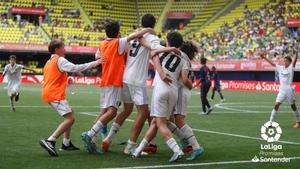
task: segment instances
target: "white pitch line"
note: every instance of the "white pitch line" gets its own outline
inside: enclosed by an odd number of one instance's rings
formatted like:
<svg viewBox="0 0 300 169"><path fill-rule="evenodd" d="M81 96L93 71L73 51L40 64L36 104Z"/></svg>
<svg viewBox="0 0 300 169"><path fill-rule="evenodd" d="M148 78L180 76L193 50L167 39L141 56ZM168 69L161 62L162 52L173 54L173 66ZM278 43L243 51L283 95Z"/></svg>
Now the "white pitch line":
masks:
<svg viewBox="0 0 300 169"><path fill-rule="evenodd" d="M161 165L143 166L128 167L110 168L105 168L108 169L142 169L162 168L185 167L205 166L215 165L219 165L236 164L250 163L257 164L264 164L262 163L255 163L250 160L242 160L240 161L222 161L212 162L200 163L182 164L177 164ZM285 157L288 158L291 160L296 160L300 159L300 157Z"/></svg>
<svg viewBox="0 0 300 169"><path fill-rule="evenodd" d="M236 134L221 132L208 130L198 129L192 128L192 130L198 132L214 134L228 136L242 138L256 140L264 141L263 140L262 138L249 136ZM295 145L300 145L300 143L296 142L286 141L278 141L276 142L281 143ZM82 114L92 116L97 116L97 115L91 112L79 112L79 114ZM126 119L126 121L133 122L135 121L131 119Z"/></svg>

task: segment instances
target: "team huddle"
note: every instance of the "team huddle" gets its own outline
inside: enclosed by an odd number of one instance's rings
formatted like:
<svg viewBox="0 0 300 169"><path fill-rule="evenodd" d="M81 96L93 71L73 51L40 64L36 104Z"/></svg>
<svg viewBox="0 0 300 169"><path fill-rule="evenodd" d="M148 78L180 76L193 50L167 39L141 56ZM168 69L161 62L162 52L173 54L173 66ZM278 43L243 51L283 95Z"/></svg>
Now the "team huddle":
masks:
<svg viewBox="0 0 300 169"><path fill-rule="evenodd" d="M157 149L155 137L158 131L161 134L167 145L174 152L169 161L174 162L183 157L185 153L189 154L187 160L195 160L204 153L204 148L200 145L191 128L186 122L187 108L194 82L194 78L191 63L198 51L196 46L190 41L184 41L182 36L176 32L169 32L166 38L166 46L162 46L159 39L153 29L156 22L155 17L149 13L142 17L141 24L143 28L126 37L121 37L119 22L111 22L106 25L105 30L107 38L101 42L93 62L75 65L65 59L65 47L63 42L59 40L51 40L48 49L51 57L43 68L44 77L42 91L42 98L65 119L48 138L40 140L40 145L52 156L58 156L55 146L57 138L63 135L61 150L70 151L79 149L70 141L71 128L75 120L74 113L67 101L65 92L68 80L67 72L79 72L102 65L100 102L101 112L88 130L81 135L85 150L91 154L101 154L108 151L113 139L120 129L126 118L130 116L135 105L138 112L132 126L124 153L138 159L142 152L155 153ZM291 58L285 58L286 62L285 68L266 60L275 66L280 76L280 89L270 121L272 121L281 103L287 98L298 119L295 128L300 128L299 113L295 104L295 95L291 86L296 59L293 64ZM206 97L211 86L211 80L214 80L212 100L217 90L223 102L220 80L215 67L210 70L206 65L207 60L202 57L201 62L202 66L200 70L201 97L203 112L208 115L213 108ZM15 111L13 98L17 101L19 97L20 71L24 66L15 63L15 57L10 57L11 63L5 67L4 75L8 75L8 93L13 111ZM148 71L150 62L154 66L155 74L151 104L149 109L147 86ZM150 124L147 131L139 145L137 142L146 121ZM102 134L101 150L96 146L98 132ZM114 120L107 135L106 133L107 125ZM123 110L118 115L118 109L123 103ZM180 146L174 138L173 134L177 136L180 141ZM10 74L16 74L17 79L13 81Z"/></svg>

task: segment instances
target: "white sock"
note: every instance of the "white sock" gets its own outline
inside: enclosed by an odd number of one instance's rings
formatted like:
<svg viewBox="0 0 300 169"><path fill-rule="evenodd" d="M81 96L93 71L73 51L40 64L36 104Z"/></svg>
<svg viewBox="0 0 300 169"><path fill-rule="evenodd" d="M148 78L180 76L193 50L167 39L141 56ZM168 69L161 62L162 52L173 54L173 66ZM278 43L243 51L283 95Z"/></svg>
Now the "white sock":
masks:
<svg viewBox="0 0 300 169"><path fill-rule="evenodd" d="M51 136L46 140L51 141L56 141L56 138L53 136Z"/></svg>
<svg viewBox="0 0 300 169"><path fill-rule="evenodd" d="M167 126L171 132L175 134L180 140L183 140L185 138L185 134L173 123L169 121L167 122Z"/></svg>
<svg viewBox="0 0 300 169"><path fill-rule="evenodd" d="M64 138L63 139L63 143L65 146L69 146L70 142L70 139Z"/></svg>
<svg viewBox="0 0 300 169"><path fill-rule="evenodd" d="M148 144L148 142L144 137L143 139L137 148L136 147L135 153L140 154Z"/></svg>
<svg viewBox="0 0 300 169"><path fill-rule="evenodd" d="M296 122L300 122L300 115L298 109L295 111L294 111L296 119Z"/></svg>
<svg viewBox="0 0 300 169"><path fill-rule="evenodd" d="M271 113L270 120L272 122L273 122L277 113L277 112L274 108Z"/></svg>
<svg viewBox="0 0 300 169"><path fill-rule="evenodd" d="M93 126L89 132L88 130L88 136L92 138L102 129L103 125L100 121L97 121Z"/></svg>
<svg viewBox="0 0 300 169"><path fill-rule="evenodd" d="M127 142L128 145L136 145L136 142L132 141L129 139Z"/></svg>
<svg viewBox="0 0 300 169"><path fill-rule="evenodd" d="M156 142L155 136L150 142L150 144L154 145L158 144Z"/></svg>
<svg viewBox="0 0 300 169"><path fill-rule="evenodd" d="M119 124L114 122L111 127L108 135L105 139L105 141L111 142L113 138L119 130L120 126Z"/></svg>
<svg viewBox="0 0 300 169"><path fill-rule="evenodd" d="M175 139L174 138L170 138L167 142L166 140L166 143L169 147L174 153L177 152L181 151L180 148L177 143Z"/></svg>
<svg viewBox="0 0 300 169"><path fill-rule="evenodd" d="M185 134L185 138L192 146L193 150L196 150L200 148L200 146L191 128L188 124L185 124L180 130Z"/></svg>

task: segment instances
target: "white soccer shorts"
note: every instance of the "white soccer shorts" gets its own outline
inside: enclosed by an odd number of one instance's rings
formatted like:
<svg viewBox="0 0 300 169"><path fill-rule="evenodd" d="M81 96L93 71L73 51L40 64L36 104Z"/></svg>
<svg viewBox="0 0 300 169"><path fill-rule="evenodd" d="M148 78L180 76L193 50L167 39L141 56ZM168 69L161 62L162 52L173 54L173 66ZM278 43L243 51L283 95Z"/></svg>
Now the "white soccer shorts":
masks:
<svg viewBox="0 0 300 169"><path fill-rule="evenodd" d="M20 84L18 83L14 84L13 84L7 87L7 93L10 98L14 93L19 93L19 90Z"/></svg>
<svg viewBox="0 0 300 169"><path fill-rule="evenodd" d="M296 100L294 90L292 87L281 87L279 90L279 92L276 99L276 102L283 103L287 98L288 103L291 104L295 104Z"/></svg>
<svg viewBox="0 0 300 169"><path fill-rule="evenodd" d="M125 103L134 103L136 105L147 105L148 103L148 98L147 87L141 87L128 84L124 83L124 85L122 89L122 101Z"/></svg>
<svg viewBox="0 0 300 169"><path fill-rule="evenodd" d="M184 87L180 87L178 90L178 97L177 102L175 108L175 110L173 114L176 115L176 114L186 116L186 114L188 103L191 97L191 91L188 89Z"/></svg>
<svg viewBox="0 0 300 169"><path fill-rule="evenodd" d="M59 100L61 101L57 101L49 102L48 104L57 111L60 116L64 116L69 113L73 112L73 111L69 105L67 101L68 100Z"/></svg>
<svg viewBox="0 0 300 169"><path fill-rule="evenodd" d="M114 87L110 86L108 87L103 87L101 88L100 99L100 107L103 109L107 108L112 107L118 108L120 106L121 100L121 96L122 88L120 87Z"/></svg>
<svg viewBox="0 0 300 169"><path fill-rule="evenodd" d="M178 89L172 89L172 87L166 88L156 85L154 88L152 96L151 108L151 112L150 116L153 117L164 117L168 119L169 119L171 115L174 110L177 101L178 95Z"/></svg>

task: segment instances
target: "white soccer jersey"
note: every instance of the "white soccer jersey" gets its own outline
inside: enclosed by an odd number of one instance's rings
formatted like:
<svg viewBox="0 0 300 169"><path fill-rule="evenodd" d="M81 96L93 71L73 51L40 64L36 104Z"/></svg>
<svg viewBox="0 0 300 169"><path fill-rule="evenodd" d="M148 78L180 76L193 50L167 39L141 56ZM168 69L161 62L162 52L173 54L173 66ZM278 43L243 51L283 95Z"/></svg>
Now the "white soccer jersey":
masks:
<svg viewBox="0 0 300 169"><path fill-rule="evenodd" d="M126 63L126 65L123 78L123 82L132 85L136 86L143 87L147 86L147 81L149 65L149 59L151 50L141 45L138 40L133 40L131 41L130 42L130 48L128 51L128 55ZM163 47L160 44L160 39L155 35L153 35L149 33L148 33L143 36L146 41L151 44L151 49L158 49Z"/></svg>
<svg viewBox="0 0 300 169"><path fill-rule="evenodd" d="M184 61L183 69L188 71L189 72L189 76L192 70L191 63L191 62L187 55L183 52L181 52L181 56L180 56ZM182 79L180 79L180 85L181 85L186 88L183 84L182 81Z"/></svg>
<svg viewBox="0 0 300 169"><path fill-rule="evenodd" d="M164 54L160 54L160 60L162 68L165 73L169 74L172 80L172 82L170 86L176 88L177 90L180 86L181 85L180 78L181 71L184 69L189 69L186 67L187 65L184 59L182 59L182 57L177 55L173 53L162 53ZM160 78L157 72L156 71L155 80L155 85L163 84L166 85Z"/></svg>
<svg viewBox="0 0 300 169"><path fill-rule="evenodd" d="M284 66L276 65L276 70L278 73L279 80L280 86L280 87L284 87L291 86L291 85L293 81L294 72L294 68L292 64L290 64L290 66L286 68Z"/></svg>
<svg viewBox="0 0 300 169"><path fill-rule="evenodd" d="M7 64L5 67L4 71L7 77L8 82L8 86L12 86L18 84L20 84L21 80L21 75L22 77L21 70L23 67L24 69L24 66L19 64L14 64L14 66L10 65L12 64Z"/></svg>
<svg viewBox="0 0 300 169"><path fill-rule="evenodd" d="M169 119L170 116L172 111L173 111L177 101L178 97L178 90L180 86L181 86L179 81L181 73L185 64L184 62L185 62L182 58L172 53L164 53L160 55L160 60L162 68L165 73L169 74L172 80L172 82L170 86L169 86L164 82L159 77L158 73L156 73L156 79L154 88L152 96L151 109L151 116L156 117L164 117L168 119Z"/></svg>

